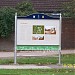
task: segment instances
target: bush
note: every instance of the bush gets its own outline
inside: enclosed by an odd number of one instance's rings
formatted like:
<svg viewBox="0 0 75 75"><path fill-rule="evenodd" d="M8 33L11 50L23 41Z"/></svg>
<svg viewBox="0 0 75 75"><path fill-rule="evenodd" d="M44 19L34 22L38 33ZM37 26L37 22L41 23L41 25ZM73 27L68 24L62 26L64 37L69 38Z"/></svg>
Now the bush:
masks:
<svg viewBox="0 0 75 75"><path fill-rule="evenodd" d="M36 12L33 8L31 3L27 2L21 2L23 3L19 3L16 7L17 8L5 7L0 8L0 37L7 37L14 31L15 21L15 12L19 12L17 13L21 16L27 16L28 15Z"/></svg>
<svg viewBox="0 0 75 75"><path fill-rule="evenodd" d="M16 7L16 9L19 15L22 16L26 16L33 13L37 13L36 12L33 7L32 5L33 4L27 1L23 1L25 2L19 3Z"/></svg>
<svg viewBox="0 0 75 75"><path fill-rule="evenodd" d="M63 12L62 13L63 17L68 17L75 18L75 0L71 0L70 2L66 3L65 3L61 6L63 6Z"/></svg>
<svg viewBox="0 0 75 75"><path fill-rule="evenodd" d="M0 37L7 37L11 34L14 29L14 23L15 17L14 19L16 10L14 8L6 7L2 7L4 8L0 8Z"/></svg>

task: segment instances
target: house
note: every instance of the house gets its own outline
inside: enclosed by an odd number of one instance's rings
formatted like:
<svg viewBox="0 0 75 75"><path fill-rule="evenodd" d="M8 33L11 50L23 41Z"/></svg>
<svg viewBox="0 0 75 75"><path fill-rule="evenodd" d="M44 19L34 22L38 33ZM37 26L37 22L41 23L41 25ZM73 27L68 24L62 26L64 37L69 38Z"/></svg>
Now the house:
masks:
<svg viewBox="0 0 75 75"><path fill-rule="evenodd" d="M72 1L73 0L0 0L0 7L11 6L9 7L14 7L19 3L23 2L24 1L30 1L32 4L35 10L41 13L47 13L58 12L62 12L63 10L62 4ZM62 41L62 49L74 49L75 48L74 43L75 45L75 32L74 34L75 30L75 26L74 28L75 24L75 20L70 18L66 18L68 19L64 18L62 21L62 35L61 39L62 37L61 43ZM12 37L9 38L11 39L0 39L0 50L3 50L1 49L6 50L4 49L9 50L13 50L14 48L14 43L12 39L11 40ZM9 47L7 46L10 45Z"/></svg>

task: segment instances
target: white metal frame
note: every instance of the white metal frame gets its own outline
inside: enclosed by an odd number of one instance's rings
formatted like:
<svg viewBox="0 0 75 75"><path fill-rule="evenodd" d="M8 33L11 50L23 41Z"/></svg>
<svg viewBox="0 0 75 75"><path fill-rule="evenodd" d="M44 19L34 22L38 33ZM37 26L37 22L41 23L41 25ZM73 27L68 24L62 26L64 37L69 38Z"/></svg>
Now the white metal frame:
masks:
<svg viewBox="0 0 75 75"><path fill-rule="evenodd" d="M16 49L17 43L17 13L15 13L15 42L14 55L14 64L17 64L17 53ZM57 64L61 64L61 27L62 21L61 12L60 14L60 23L59 27L60 33L59 31L60 40L59 38L60 43L58 52L59 54L59 63Z"/></svg>
<svg viewBox="0 0 75 75"><path fill-rule="evenodd" d="M60 66L61 62L61 31L62 27L61 29L62 21L61 12L60 14L60 23L59 27L60 33L59 32L60 40L59 38L60 43L59 48L59 63L58 63Z"/></svg>
<svg viewBox="0 0 75 75"><path fill-rule="evenodd" d="M16 49L17 41L17 35L16 37L17 33L17 13L15 13L15 43L14 54L14 64L18 63L17 62L17 53Z"/></svg>

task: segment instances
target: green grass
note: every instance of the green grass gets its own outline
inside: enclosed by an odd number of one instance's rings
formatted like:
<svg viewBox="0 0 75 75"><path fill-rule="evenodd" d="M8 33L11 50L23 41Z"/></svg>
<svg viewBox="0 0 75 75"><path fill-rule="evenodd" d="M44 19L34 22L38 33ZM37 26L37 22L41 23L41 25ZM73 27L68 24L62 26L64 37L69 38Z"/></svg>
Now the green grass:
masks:
<svg viewBox="0 0 75 75"><path fill-rule="evenodd" d="M23 58L19 57L17 59L17 63L20 64L31 64L44 65L53 64L57 64L58 62L58 58L54 57L21 57ZM62 64L75 64L74 58L75 60L75 54L66 54L68 55L63 55L61 56L61 60ZM0 58L0 64L13 64L14 63L14 59L12 58L8 58L10 59L6 58L2 58L4 59Z"/></svg>
<svg viewBox="0 0 75 75"><path fill-rule="evenodd" d="M19 69L21 70L17 69L13 70L14 69L9 70L9 69L4 70L6 69L0 69L0 75L74 75L75 74L75 70L73 69L28 69L30 70L24 69Z"/></svg>
<svg viewBox="0 0 75 75"><path fill-rule="evenodd" d="M61 60L62 63L65 64L75 64L75 54L65 54L67 55L62 55Z"/></svg>

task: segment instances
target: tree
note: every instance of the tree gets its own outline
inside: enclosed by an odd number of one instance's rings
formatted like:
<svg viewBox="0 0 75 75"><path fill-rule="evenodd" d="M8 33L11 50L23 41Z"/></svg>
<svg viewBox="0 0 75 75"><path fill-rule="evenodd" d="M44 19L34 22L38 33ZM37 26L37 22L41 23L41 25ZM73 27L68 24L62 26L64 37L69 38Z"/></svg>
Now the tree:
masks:
<svg viewBox="0 0 75 75"><path fill-rule="evenodd" d="M16 7L17 8L5 7L0 8L0 37L7 37L14 31L15 21L15 12L18 12L18 15L23 16L25 16L36 12L33 8L31 3L27 2L21 2L23 3L19 3Z"/></svg>
<svg viewBox="0 0 75 75"><path fill-rule="evenodd" d="M27 1L24 2L20 3L19 3L16 7L18 14L22 16L26 16L33 13L37 13L36 12L33 7L32 5L33 4Z"/></svg>
<svg viewBox="0 0 75 75"><path fill-rule="evenodd" d="M62 13L64 17L75 17L75 0L71 0L71 2L65 3L63 5L63 13Z"/></svg>
<svg viewBox="0 0 75 75"><path fill-rule="evenodd" d="M16 10L14 8L6 7L2 7L4 8L0 8L0 37L7 37L11 34L14 29L14 19Z"/></svg>

